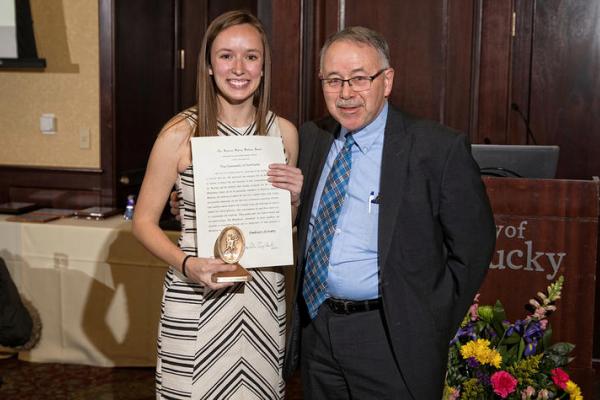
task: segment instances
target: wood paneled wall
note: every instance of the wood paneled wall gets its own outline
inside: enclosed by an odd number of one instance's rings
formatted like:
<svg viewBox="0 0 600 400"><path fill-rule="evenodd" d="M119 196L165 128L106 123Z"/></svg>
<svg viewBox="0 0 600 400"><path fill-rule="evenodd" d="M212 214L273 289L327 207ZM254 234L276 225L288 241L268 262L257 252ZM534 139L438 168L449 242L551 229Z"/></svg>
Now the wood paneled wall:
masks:
<svg viewBox="0 0 600 400"><path fill-rule="evenodd" d="M300 76L302 55L301 14L302 10L301 3L296 0L279 0L274 2L268 1L259 2L259 6L263 3L269 3L259 8L259 16L265 23L268 33L272 50L272 89L271 97L272 107L276 113L296 123L301 119L300 112L300 106L302 97Z"/></svg>
<svg viewBox="0 0 600 400"><path fill-rule="evenodd" d="M598 154L600 150L600 1L565 0L535 1L531 62L531 94L530 117L532 129L541 142L561 145L561 155L559 163L559 178L571 178L590 179L592 175L600 176L600 158Z"/></svg>
<svg viewBox="0 0 600 400"><path fill-rule="evenodd" d="M118 203L117 193L135 190L135 186L119 186L123 172L132 181L139 183L154 137L169 115L194 103L197 55L207 22L228 9L245 8L256 13L265 23L273 50L273 85L272 102L274 110L297 124L326 114L318 79L319 50L326 37L343 26L366 25L383 33L390 43L392 60L396 75L391 102L415 115L436 120L469 134L473 143L556 144L562 146L558 177L584 179L600 174L600 159L594 152L600 145L600 38L600 3L574 0L503 0L488 2L481 0L445 1L425 0L419 2L380 0L363 1L357 0L282 0L275 2L264 0L168 0L154 12L138 5L139 1L117 3L113 0L98 0L100 21L101 115L101 170L82 171L59 169L49 175L44 169L0 166L0 201L8 200L8 188L29 181L33 187L97 191L105 204ZM177 69L180 48L185 50L185 69ZM528 123L535 138L527 134ZM516 16L513 36L513 11Z"/></svg>
<svg viewBox="0 0 600 400"><path fill-rule="evenodd" d="M318 50L327 35L337 30L338 26L364 25L379 31L389 40L393 67L396 71L394 87L391 97L392 103L415 115L435 120L469 134L473 143L524 144L557 144L561 146L561 156L557 175L561 178L587 179L600 174L600 157L596 157L593 149L600 148L600 69L600 2L547 0L507 0L488 2L482 0L442 1L425 0L420 2L373 0L366 4L361 0L329 1L304 1L305 9L302 34L304 39L301 105L301 121L319 117L326 113L317 79L318 69ZM528 124L534 137L525 129Z"/></svg>
<svg viewBox="0 0 600 400"><path fill-rule="evenodd" d="M173 113L194 103L197 55L208 21L224 11L237 8L248 8L263 20L269 35L273 52L273 82L272 105L275 111L297 124L323 116L326 112L318 79L319 50L326 37L343 26L365 25L383 33L390 43L392 60L396 73L391 102L410 113L434 120L468 133L473 143L525 144L534 142L525 129L528 123L538 144L559 144L561 148L558 178L587 179L600 174L600 54L600 2L575 0L424 0L420 1L378 0L167 0L151 10L140 0L99 0L101 170L46 169L0 166L0 201L33 199L37 188L43 194L63 192L47 204L55 206L88 206L82 201L73 205L73 199L96 199L104 205L122 205L123 196L139 187L148 154L158 130ZM179 49L185 49L185 68L179 69ZM596 356L600 356L600 343L596 343Z"/></svg>

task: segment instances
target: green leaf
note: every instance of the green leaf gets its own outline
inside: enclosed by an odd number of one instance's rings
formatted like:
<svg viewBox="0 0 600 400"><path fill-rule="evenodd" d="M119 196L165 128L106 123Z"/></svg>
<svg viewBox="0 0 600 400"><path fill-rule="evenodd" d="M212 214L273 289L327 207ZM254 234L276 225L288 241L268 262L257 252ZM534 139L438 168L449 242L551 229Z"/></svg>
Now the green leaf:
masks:
<svg viewBox="0 0 600 400"><path fill-rule="evenodd" d="M549 326L544 333L542 340L543 349L547 349L551 347L552 330Z"/></svg>
<svg viewBox="0 0 600 400"><path fill-rule="evenodd" d="M563 356L567 356L575 347L575 345L570 343L564 342L558 342L548 348L548 351L550 351L559 355Z"/></svg>
<svg viewBox="0 0 600 400"><path fill-rule="evenodd" d="M513 346L509 348L508 347L506 353L506 357L503 357L503 364L506 365L510 365L517 361L518 359L518 346Z"/></svg>
<svg viewBox="0 0 600 400"><path fill-rule="evenodd" d="M513 334L503 339L503 343L508 344L506 345L514 344L518 343L521 339L521 338L517 333L513 333Z"/></svg>
<svg viewBox="0 0 600 400"><path fill-rule="evenodd" d="M491 324L493 329L499 337L503 336L506 330L509 325L505 325L506 316L504 308L501 302L498 300L493 308L493 318Z"/></svg>
<svg viewBox="0 0 600 400"><path fill-rule="evenodd" d="M475 323L475 331L478 337L479 335L480 337L481 332L484 332L483 331L487 325L486 321L480 320Z"/></svg>
<svg viewBox="0 0 600 400"><path fill-rule="evenodd" d="M524 340L522 338L519 343L518 351L517 356L517 360L521 360L524 350L526 345Z"/></svg>
<svg viewBox="0 0 600 400"><path fill-rule="evenodd" d="M544 369L549 370L558 367L562 367L568 364L573 358L568 356L574 347L574 345L567 343L557 343L550 347L545 351L544 356L543 365Z"/></svg>
<svg viewBox="0 0 600 400"><path fill-rule="evenodd" d="M495 321L501 322L507 319L506 314L504 308L502 304L498 299L496 303L493 308L494 318Z"/></svg>
<svg viewBox="0 0 600 400"><path fill-rule="evenodd" d="M498 337L500 337L504 336L506 329L504 325L500 322L495 319L494 320L491 326L492 326L492 328L495 332Z"/></svg>

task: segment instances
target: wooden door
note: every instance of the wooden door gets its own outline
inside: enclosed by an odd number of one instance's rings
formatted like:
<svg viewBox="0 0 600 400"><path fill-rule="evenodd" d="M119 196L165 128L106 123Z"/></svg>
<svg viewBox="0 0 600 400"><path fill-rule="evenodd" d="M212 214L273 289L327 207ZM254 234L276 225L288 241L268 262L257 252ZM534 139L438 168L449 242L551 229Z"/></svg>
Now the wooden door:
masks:
<svg viewBox="0 0 600 400"><path fill-rule="evenodd" d="M178 105L177 100L175 42L175 0L163 0L149 7L146 0L129 0L114 2L115 33L114 50L115 70L115 100L114 104L115 118L115 132L114 141L116 177L116 205L124 208L127 195L138 193L150 151L160 129L176 112Z"/></svg>

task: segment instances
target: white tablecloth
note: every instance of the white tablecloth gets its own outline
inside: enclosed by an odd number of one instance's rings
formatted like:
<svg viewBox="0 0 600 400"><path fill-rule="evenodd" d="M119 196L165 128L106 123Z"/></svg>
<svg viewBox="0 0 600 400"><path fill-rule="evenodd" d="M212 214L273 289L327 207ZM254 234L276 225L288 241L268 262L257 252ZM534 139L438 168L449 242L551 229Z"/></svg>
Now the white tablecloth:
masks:
<svg viewBox="0 0 600 400"><path fill-rule="evenodd" d="M33 350L18 355L24 361L74 363L101 366L151 366L155 364L157 331L163 280L167 266L146 251L131 234L131 222L123 220L120 216L101 221L65 219L42 224L5 221L8 216L0 215L0 256L4 258L22 296L30 300L39 311L43 326L41 341ZM167 232L168 236L175 242L178 232Z"/></svg>

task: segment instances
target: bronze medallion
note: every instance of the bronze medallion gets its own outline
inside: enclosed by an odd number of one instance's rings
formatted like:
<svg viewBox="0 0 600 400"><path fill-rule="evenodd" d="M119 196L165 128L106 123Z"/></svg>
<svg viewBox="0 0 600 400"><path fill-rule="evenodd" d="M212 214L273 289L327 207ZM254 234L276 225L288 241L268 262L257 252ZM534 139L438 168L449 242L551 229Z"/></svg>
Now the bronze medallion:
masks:
<svg viewBox="0 0 600 400"><path fill-rule="evenodd" d="M245 247L245 239L241 230L235 226L227 226L222 230L217 239L215 245L217 254L225 263L232 264L238 263L244 253Z"/></svg>

